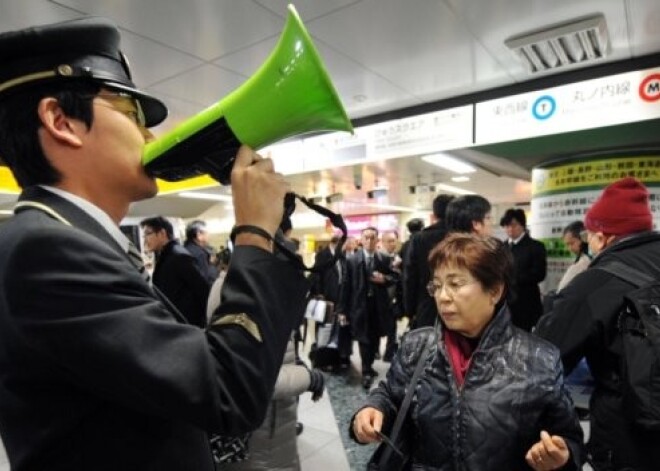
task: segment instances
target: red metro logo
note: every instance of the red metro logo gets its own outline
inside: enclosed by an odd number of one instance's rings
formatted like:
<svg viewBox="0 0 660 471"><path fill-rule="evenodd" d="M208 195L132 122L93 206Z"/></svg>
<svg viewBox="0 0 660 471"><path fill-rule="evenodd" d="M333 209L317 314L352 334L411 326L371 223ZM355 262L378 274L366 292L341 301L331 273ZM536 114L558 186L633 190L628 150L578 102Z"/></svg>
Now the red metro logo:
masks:
<svg viewBox="0 0 660 471"><path fill-rule="evenodd" d="M652 74L645 78L641 83L639 87L639 94L641 98L645 101L652 102L660 100L660 74Z"/></svg>

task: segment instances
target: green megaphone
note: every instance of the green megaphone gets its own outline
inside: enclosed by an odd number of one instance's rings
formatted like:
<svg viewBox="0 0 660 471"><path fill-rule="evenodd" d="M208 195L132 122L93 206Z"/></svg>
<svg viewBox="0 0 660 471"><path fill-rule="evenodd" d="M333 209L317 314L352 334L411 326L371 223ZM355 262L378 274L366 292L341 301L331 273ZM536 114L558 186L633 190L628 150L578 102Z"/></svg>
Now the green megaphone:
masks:
<svg viewBox="0 0 660 471"><path fill-rule="evenodd" d="M353 128L309 34L302 23L293 5L289 5L287 22L275 49L257 72L238 88L220 101L180 124L156 140L145 145L142 163L150 174L167 181L177 181L207 174L223 184L229 184L231 171L238 148L244 143L257 150L287 137L311 132L340 130L352 132Z"/></svg>

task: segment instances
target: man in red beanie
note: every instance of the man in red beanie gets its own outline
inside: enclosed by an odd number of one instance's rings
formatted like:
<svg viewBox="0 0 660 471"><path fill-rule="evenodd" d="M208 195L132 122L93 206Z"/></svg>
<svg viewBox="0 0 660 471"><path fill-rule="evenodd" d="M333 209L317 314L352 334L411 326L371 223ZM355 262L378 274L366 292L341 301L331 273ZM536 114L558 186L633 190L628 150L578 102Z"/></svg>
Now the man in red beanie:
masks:
<svg viewBox="0 0 660 471"><path fill-rule="evenodd" d="M645 186L634 178L626 177L609 185L585 215L586 232L584 236L594 257L588 269L575 277L559 294L553 306L553 311L542 317L535 331L539 335L551 341L560 348L566 374L570 373L580 360L585 356L595 380L595 389L590 400L590 437L588 445L590 461L595 471L628 469L633 470L659 469L650 462L655 461L660 440L660 432L644 430L633 424L627 417L627 412L622 403L621 339L617 329L618 315L623 304L623 297L636 287L601 268L617 260L660 281L660 234L653 231L652 216L649 206L649 195Z"/></svg>

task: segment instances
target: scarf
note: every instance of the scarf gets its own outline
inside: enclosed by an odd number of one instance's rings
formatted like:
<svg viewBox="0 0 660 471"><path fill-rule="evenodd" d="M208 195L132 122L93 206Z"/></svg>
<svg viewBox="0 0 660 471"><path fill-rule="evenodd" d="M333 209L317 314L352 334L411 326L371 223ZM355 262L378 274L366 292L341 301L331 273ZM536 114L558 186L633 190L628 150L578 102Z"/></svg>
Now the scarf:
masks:
<svg viewBox="0 0 660 471"><path fill-rule="evenodd" d="M469 339L458 333L445 328L443 331L443 338L445 345L458 387L462 387L474 351L478 345L479 339Z"/></svg>

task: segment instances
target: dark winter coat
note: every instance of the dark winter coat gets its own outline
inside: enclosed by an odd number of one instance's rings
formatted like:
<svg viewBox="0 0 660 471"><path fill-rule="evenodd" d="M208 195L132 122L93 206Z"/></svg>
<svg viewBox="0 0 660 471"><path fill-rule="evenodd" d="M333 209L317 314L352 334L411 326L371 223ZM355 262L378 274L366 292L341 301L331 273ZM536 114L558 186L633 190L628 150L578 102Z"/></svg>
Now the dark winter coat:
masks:
<svg viewBox="0 0 660 471"><path fill-rule="evenodd" d="M447 233L446 227L441 221L422 230L411 237L409 246L403 260L403 283L404 311L411 319L411 326L417 327L431 326L435 324L438 314L435 300L428 294L426 287L431 279L431 270L429 266L428 257L432 249L444 238Z"/></svg>
<svg viewBox="0 0 660 471"><path fill-rule="evenodd" d="M607 248L595 257L588 269L575 277L556 297L552 311L541 318L535 332L559 347L566 371L570 373L580 360L585 356L595 381L595 389L590 400L591 420L589 451L599 459L614 459L621 468L628 466L641 466L640 461L643 457L657 457L657 446L660 441L659 434L652 435L636 429L626 420L626 412L622 405L620 381L621 344L616 325L624 294L634 287L619 278L596 267L615 259L660 279L660 233L649 232L625 238ZM659 469L654 464L647 469Z"/></svg>
<svg viewBox="0 0 660 471"><path fill-rule="evenodd" d="M524 458L530 447L539 440L541 430L563 437L572 453L564 470L580 470L582 432L571 401L564 387L562 370L558 350L551 344L512 326L506 306L497 313L485 331L474 353L462 387L457 386L443 340L424 350L426 364L416 389L409 413L410 428L407 434L412 445L413 469L441 471L483 471L530 470ZM385 416L383 429L387 433L392 425L415 367L419 352L429 336L436 335L433 327L413 330L406 335L385 380L369 396L366 405L381 410ZM437 325L438 337L442 339L441 326Z"/></svg>
<svg viewBox="0 0 660 471"><path fill-rule="evenodd" d="M513 297L510 301L510 307L513 324L529 332L543 313L543 307L539 285L545 278L547 269L546 250L542 243L525 234L522 239L511 247L515 265L515 279L512 287Z"/></svg>
<svg viewBox="0 0 660 471"><path fill-rule="evenodd" d="M207 279L199 270L192 255L184 248L172 239L162 249L157 257L152 279L153 284L169 299L191 324L201 327L206 327L206 310L210 287Z"/></svg>

